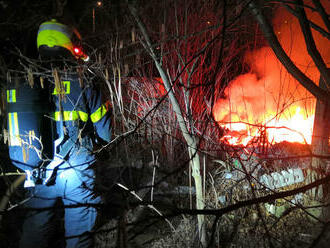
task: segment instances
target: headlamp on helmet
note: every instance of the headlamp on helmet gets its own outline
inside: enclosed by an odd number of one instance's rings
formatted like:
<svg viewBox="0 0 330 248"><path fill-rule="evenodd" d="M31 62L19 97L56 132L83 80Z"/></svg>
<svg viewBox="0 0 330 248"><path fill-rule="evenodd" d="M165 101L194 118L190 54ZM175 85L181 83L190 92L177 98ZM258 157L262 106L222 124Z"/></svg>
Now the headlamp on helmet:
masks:
<svg viewBox="0 0 330 248"><path fill-rule="evenodd" d="M88 60L88 56L83 53L82 49L78 46L73 46L73 40L77 40L81 41L81 37L79 33L76 29L72 29L67 26L63 24L58 22L55 18L51 20L41 24L38 31L37 42L37 47L41 55L46 57L59 56L73 55L77 59L81 59L85 61ZM74 42L75 43L79 42Z"/></svg>

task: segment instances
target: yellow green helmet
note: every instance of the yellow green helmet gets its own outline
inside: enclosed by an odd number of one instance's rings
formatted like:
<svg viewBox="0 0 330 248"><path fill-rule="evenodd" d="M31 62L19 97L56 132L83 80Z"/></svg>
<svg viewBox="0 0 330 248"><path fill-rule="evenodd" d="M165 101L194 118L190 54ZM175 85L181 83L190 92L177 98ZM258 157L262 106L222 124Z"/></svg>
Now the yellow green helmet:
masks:
<svg viewBox="0 0 330 248"><path fill-rule="evenodd" d="M85 61L89 61L89 56L85 54L80 46L74 46L72 39L75 38L81 41L81 37L79 33L76 29L72 29L67 26L63 24L58 22L56 19L52 19L52 20L42 23L39 28L37 38L37 47L39 52L41 56L46 57L66 57L72 55L77 59L81 59Z"/></svg>
<svg viewBox="0 0 330 248"><path fill-rule="evenodd" d="M71 40L72 36L72 30L67 26L58 22L56 19L52 19L52 20L45 22L42 23L39 28L37 38L37 47L40 53L41 52L45 50L50 51L55 51L63 49L63 48L67 50L74 56L73 45Z"/></svg>

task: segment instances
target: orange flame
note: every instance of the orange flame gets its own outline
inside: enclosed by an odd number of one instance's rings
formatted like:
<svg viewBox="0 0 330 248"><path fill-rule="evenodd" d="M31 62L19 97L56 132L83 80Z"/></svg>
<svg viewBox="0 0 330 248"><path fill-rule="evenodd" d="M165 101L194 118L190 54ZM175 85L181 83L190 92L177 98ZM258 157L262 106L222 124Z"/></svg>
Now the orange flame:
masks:
<svg viewBox="0 0 330 248"><path fill-rule="evenodd" d="M240 75L231 82L225 91L226 99L219 99L214 106L213 113L216 121L226 130L223 139L230 144L234 145L241 144L245 145L264 135L270 143L275 143L285 141L311 144L314 117L315 101L314 97L306 90L290 75L277 59L270 47L264 47L260 49L246 53L245 62L251 67L251 72L246 74ZM299 24L295 17L287 13L284 9L278 11L273 22L276 34L284 49L296 65L309 77L317 84L319 80L319 72L307 52L304 38L300 30ZM329 64L330 58L329 42L317 32L313 31L313 36L317 46L325 62ZM320 26L324 26L318 15L314 13L307 12L308 17Z"/></svg>
<svg viewBox="0 0 330 248"><path fill-rule="evenodd" d="M300 107L292 106L287 112L293 111L292 115L290 115L290 118L281 118L279 119L273 118L266 120L261 124L257 124L251 125L250 123L238 122L234 122L225 124L220 122L220 125L226 130L226 134L223 136L222 140L226 141L229 144L234 145L241 144L245 146L256 138L260 138L262 134L261 132L266 129L267 139L269 143L278 143L284 141L304 143L311 144L312 131L314 118L313 114L308 117L305 115Z"/></svg>

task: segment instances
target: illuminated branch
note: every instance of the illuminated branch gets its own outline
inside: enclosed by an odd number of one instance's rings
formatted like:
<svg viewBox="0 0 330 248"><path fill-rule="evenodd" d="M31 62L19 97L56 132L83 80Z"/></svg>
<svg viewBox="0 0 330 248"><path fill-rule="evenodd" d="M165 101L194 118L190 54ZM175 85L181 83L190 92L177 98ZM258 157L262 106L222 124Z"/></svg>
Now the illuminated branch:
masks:
<svg viewBox="0 0 330 248"><path fill-rule="evenodd" d="M269 44L273 50L276 56L279 60L284 66L291 75L297 79L299 83L318 99L322 100L322 101L330 103L330 99L328 93L324 90L320 88L308 77L297 67L286 53L280 43L276 36L272 27L262 12L260 8L256 3L256 1L251 1L249 5L250 10L260 25L266 39L267 39Z"/></svg>
<svg viewBox="0 0 330 248"><path fill-rule="evenodd" d="M22 174L9 186L5 194L2 198L0 202L0 213L4 211L8 203L11 196L18 186L24 182L25 178L25 174ZM0 214L0 222L2 217Z"/></svg>
<svg viewBox="0 0 330 248"><path fill-rule="evenodd" d="M303 193L309 190L324 184L328 183L330 179L330 175L327 176L304 186L290 190L276 193L256 198L243 201L239 201L235 204L219 209L210 209L198 210L180 209L176 209L176 214L193 214L191 215L199 214L210 215L221 216L232 211L237 210L243 207L253 206L252 205L265 203L274 201L275 200L280 199L301 193Z"/></svg>
<svg viewBox="0 0 330 248"><path fill-rule="evenodd" d="M21 172L7 172L9 173L4 173L0 174L0 177L14 176L18 176L25 175L25 173Z"/></svg>
<svg viewBox="0 0 330 248"><path fill-rule="evenodd" d="M327 69L327 67L324 61L315 44L315 42L311 32L309 24L307 20L306 14L304 8L297 6L298 19L303 33L308 52L319 70L322 76L325 80L326 82L330 82L330 74ZM296 2L301 5L302 1L303 0L298 0Z"/></svg>
<svg viewBox="0 0 330 248"><path fill-rule="evenodd" d="M317 10L322 18L322 19L328 30L329 33L330 31L330 25L329 16L326 12L323 6L322 5L319 0L313 0L313 2Z"/></svg>
<svg viewBox="0 0 330 248"><path fill-rule="evenodd" d="M326 38L329 39L330 39L330 33L328 32L318 25L310 20L307 20L312 28L317 31ZM288 5L284 5L287 10L292 14L297 17L298 17L298 13L290 6Z"/></svg>

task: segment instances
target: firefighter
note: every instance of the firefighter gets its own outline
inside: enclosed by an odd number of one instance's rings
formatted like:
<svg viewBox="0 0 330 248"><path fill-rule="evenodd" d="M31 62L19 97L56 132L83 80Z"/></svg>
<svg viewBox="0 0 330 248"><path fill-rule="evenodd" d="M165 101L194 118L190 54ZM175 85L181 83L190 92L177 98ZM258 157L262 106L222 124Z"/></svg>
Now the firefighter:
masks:
<svg viewBox="0 0 330 248"><path fill-rule="evenodd" d="M55 71L53 65L59 66L59 60L65 61L88 60L88 56L81 52L81 47L77 52L73 42L74 30L54 19L40 25L37 37L37 46L41 59L52 65L53 73L49 81L51 88L51 97L55 110L50 115L55 123L54 153L51 162L31 171L25 170L32 175L32 180L27 185L30 196L24 204L28 211L23 224L22 236L20 242L20 247L52 247L51 238L54 233L54 216L56 216L56 207L60 199L62 203L64 215L65 241L67 247L93 247L93 228L95 224L97 212L96 208L101 199L93 194L93 188L95 177L92 166L96 159L93 150L96 143L105 143L110 141L111 136L110 132L111 126L108 107L102 99L100 92L97 87L77 74L77 70L62 72L60 66ZM56 244L56 247L63 247L64 246ZM33 174L37 170L37 177ZM21 120L20 125L24 125ZM53 133L49 130L49 135Z"/></svg>

